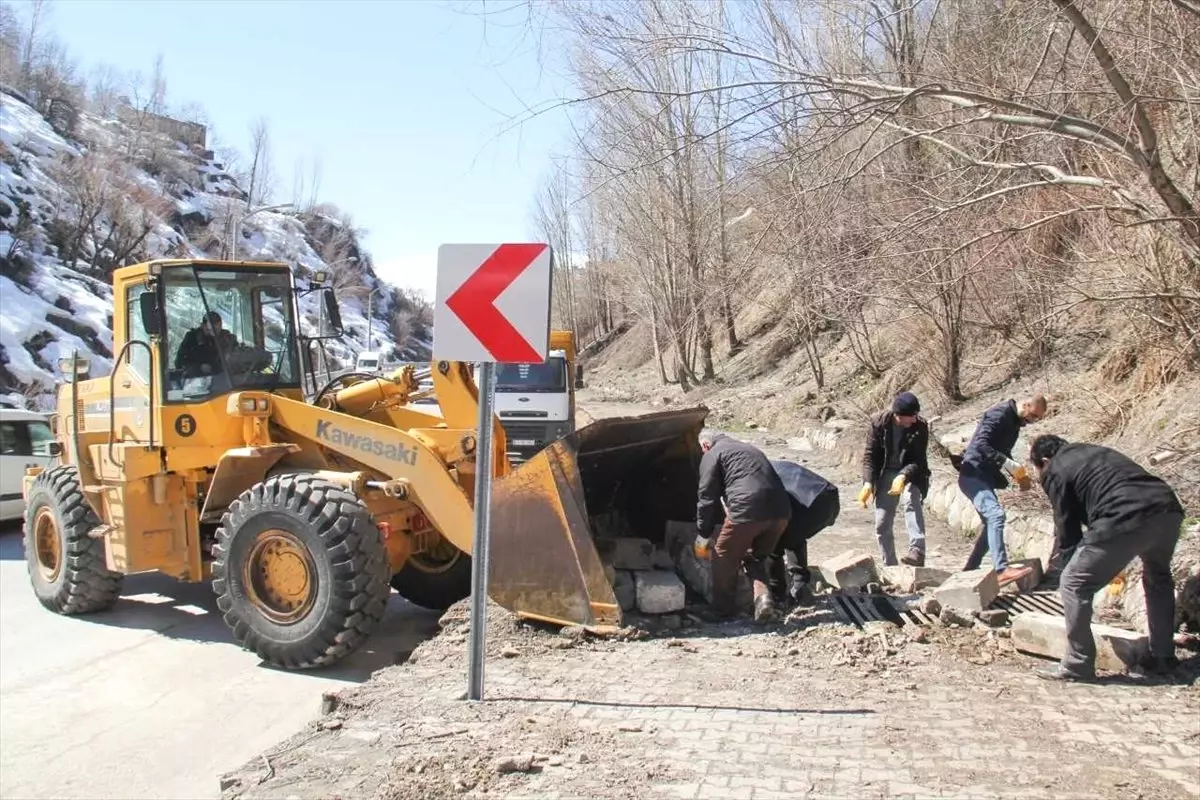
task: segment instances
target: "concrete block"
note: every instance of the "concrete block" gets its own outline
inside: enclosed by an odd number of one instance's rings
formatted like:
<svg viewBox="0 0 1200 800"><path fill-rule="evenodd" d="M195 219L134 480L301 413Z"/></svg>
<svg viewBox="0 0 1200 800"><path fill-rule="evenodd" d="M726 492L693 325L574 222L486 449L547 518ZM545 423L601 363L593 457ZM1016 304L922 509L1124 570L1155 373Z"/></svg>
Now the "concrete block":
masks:
<svg viewBox="0 0 1200 800"><path fill-rule="evenodd" d="M1042 561L1038 558L1026 558L1009 562L1010 567L1029 567L1033 570L1030 574L1011 585L1015 585L1020 592L1033 592L1041 583L1044 576Z"/></svg>
<svg viewBox="0 0 1200 800"><path fill-rule="evenodd" d="M655 548L652 554L652 564L655 569L674 571L675 565L670 553L666 550L662 548Z"/></svg>
<svg viewBox="0 0 1200 800"><path fill-rule="evenodd" d="M878 582L879 578L873 557L853 550L848 550L821 563L819 567L824 581L831 587L845 589L865 587L868 583Z"/></svg>
<svg viewBox="0 0 1200 800"><path fill-rule="evenodd" d="M623 611L633 610L636 606L636 586L633 572L622 570L617 572L613 587L618 603Z"/></svg>
<svg viewBox="0 0 1200 800"><path fill-rule="evenodd" d="M956 573L939 586L933 594L944 607L949 606L972 612L984 610L994 601L1000 591L994 570L989 568Z"/></svg>
<svg viewBox="0 0 1200 800"><path fill-rule="evenodd" d="M681 551L686 548L690 550L697 534L696 526L694 521L684 521L670 520L666 522L664 540L666 549L673 559L678 559Z"/></svg>
<svg viewBox="0 0 1200 800"><path fill-rule="evenodd" d="M659 571L643 571L634 573L636 589L637 610L647 614L662 614L682 610L686 603L686 591L683 583L673 572Z"/></svg>
<svg viewBox="0 0 1200 800"><path fill-rule="evenodd" d="M1042 613L1023 613L1015 616L1012 623L1012 640L1016 649L1022 652L1061 660L1066 651L1066 631L1064 618ZM1096 668L1111 671L1120 671L1137 663L1148 651L1148 640L1146 636L1135 632L1094 623L1091 627L1097 646Z"/></svg>
<svg viewBox="0 0 1200 800"><path fill-rule="evenodd" d="M902 592L909 593L915 592L924 588L938 586L951 577L952 573L948 571L927 567L913 567L905 565L887 566L882 568L882 577L884 581Z"/></svg>
<svg viewBox="0 0 1200 800"><path fill-rule="evenodd" d="M604 561L610 563L618 570L653 570L652 556L654 548L652 544L648 539L629 537L620 537L609 539L600 539L596 541L598 551Z"/></svg>
<svg viewBox="0 0 1200 800"><path fill-rule="evenodd" d="M676 561L677 568L685 583L704 599L708 603L712 603L711 561L696 558L690 546L680 552ZM738 577L737 606L744 610L753 609L753 591L750 583L743 572Z"/></svg>

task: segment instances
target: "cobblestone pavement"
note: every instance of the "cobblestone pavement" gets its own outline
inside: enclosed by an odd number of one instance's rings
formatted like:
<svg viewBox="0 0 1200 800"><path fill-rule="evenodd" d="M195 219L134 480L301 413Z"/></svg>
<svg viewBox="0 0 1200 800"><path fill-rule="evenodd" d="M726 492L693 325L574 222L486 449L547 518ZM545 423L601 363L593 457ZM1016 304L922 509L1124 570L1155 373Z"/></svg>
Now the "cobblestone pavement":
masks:
<svg viewBox="0 0 1200 800"><path fill-rule="evenodd" d="M750 798L985 798L1200 797L1200 658L1191 657L1175 683L1148 683L1115 676L1093 685L1059 685L1037 679L1030 668L1045 664L1015 653L1004 635L982 630L838 625L820 608L807 618L767 630L742 623L713 626L694 624L636 641L584 640L490 622L486 703L462 701L466 678L465 631L454 627L418 649L410 663L384 670L365 686L348 691L334 722L316 726L227 777L225 797L375 797L391 799L446 796ZM812 562L850 548L875 552L869 514L851 502L852 475L842 471L844 504L838 526L812 541ZM930 520L931 565L957 570L970 544ZM528 751L535 758L516 771L497 766L499 758Z"/></svg>

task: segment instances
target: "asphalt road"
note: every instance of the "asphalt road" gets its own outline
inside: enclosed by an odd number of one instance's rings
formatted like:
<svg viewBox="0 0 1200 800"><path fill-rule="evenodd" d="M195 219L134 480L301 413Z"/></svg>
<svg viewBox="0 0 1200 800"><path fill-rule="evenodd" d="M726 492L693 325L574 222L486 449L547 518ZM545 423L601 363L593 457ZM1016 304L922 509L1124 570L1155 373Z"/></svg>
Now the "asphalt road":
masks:
<svg viewBox="0 0 1200 800"><path fill-rule="evenodd" d="M42 608L29 588L19 526L0 526L0 798L218 798L218 775L257 756L319 716L321 692L365 680L376 669L391 664L435 630L437 615L409 605L395 595L381 630L354 657L321 672L291 673L265 666L255 655L235 645L219 615L209 584L184 585L154 574L127 577L124 595L112 611L85 617L64 618Z"/></svg>

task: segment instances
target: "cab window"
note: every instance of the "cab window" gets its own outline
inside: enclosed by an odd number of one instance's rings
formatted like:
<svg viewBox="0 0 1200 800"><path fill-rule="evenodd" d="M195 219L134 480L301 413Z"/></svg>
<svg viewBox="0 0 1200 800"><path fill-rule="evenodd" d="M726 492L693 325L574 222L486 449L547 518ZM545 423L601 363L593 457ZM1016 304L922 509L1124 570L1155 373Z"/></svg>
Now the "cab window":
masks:
<svg viewBox="0 0 1200 800"><path fill-rule="evenodd" d="M132 286L127 289L126 308L127 317L126 326L129 341L140 341L149 343L149 336L144 327L139 305L141 295L151 291L145 284ZM129 365L132 372L143 381L148 381L151 370L151 362L150 353L148 349L139 345L133 345L127 349L126 361Z"/></svg>

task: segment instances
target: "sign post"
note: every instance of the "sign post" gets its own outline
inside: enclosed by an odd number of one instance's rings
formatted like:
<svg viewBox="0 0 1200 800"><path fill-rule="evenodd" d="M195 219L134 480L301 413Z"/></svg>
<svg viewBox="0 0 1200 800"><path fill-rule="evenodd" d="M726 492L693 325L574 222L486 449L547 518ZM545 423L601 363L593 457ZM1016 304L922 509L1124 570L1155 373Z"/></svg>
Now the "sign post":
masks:
<svg viewBox="0 0 1200 800"><path fill-rule="evenodd" d="M446 244L439 247L434 327L433 359L479 363L479 411L477 432L470 624L468 658L468 700L483 700L490 545L490 499L494 471L494 397L496 363L541 363L547 358L549 342L551 251L544 243L515 243L511 244Z"/></svg>

